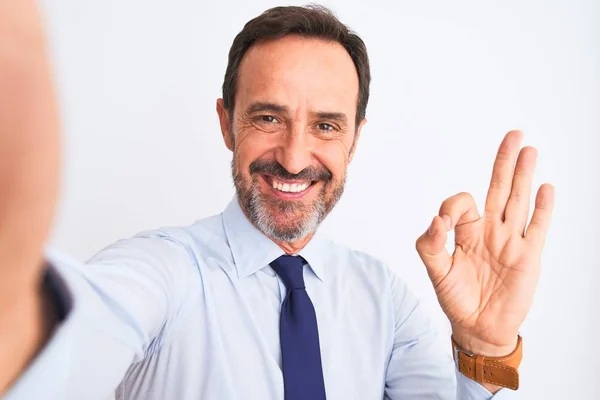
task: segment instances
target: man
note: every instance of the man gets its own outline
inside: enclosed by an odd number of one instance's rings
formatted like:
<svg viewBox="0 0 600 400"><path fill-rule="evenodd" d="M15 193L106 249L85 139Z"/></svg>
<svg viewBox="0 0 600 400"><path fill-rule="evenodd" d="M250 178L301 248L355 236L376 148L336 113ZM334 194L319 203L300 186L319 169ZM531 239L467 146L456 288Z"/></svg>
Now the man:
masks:
<svg viewBox="0 0 600 400"><path fill-rule="evenodd" d="M521 132L509 132L500 146L483 215L479 215L470 194L462 193L448 198L416 245L451 325L455 362L446 358L421 307L402 281L377 259L322 238L316 230L343 193L347 167L355 151L365 119L370 77L367 53L363 42L324 8L275 7L249 22L234 41L217 110L225 144L233 153L232 171L237 195L223 213L184 227L158 229L119 241L98 253L85 267L56 254L44 254L42 247L49 228L56 193L58 125L40 24L31 1L9 0L0 3L0 230L0 391L9 399L104 399L115 387L118 399L467 399L514 398L522 345L518 330L529 309L539 275L541 253L555 198L550 184L539 188L531 221L526 223L536 153L533 148L520 148ZM446 234L454 228L456 249L452 256L445 251Z"/></svg>

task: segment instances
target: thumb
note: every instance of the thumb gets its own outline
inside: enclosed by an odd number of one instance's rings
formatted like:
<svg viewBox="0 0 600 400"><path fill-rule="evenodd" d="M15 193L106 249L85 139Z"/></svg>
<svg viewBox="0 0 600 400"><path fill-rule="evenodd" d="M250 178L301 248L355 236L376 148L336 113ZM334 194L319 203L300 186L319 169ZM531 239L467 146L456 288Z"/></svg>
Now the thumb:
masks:
<svg viewBox="0 0 600 400"><path fill-rule="evenodd" d="M452 222L446 221L439 216L435 216L429 229L417 239L416 246L417 251L420 257L427 269L429 277L436 288L442 279L446 277L452 264L452 258L445 247L447 236L447 228Z"/></svg>

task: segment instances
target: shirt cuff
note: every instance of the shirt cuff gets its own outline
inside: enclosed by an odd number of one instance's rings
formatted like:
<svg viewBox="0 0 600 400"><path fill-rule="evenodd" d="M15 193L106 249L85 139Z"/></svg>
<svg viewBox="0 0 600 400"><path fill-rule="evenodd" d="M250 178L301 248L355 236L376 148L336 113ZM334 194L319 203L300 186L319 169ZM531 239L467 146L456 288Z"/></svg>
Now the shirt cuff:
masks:
<svg viewBox="0 0 600 400"><path fill-rule="evenodd" d="M483 386L477 382L464 376L456 367L455 369L457 380L457 399L462 400L514 400L518 399L517 392L506 388L501 389L497 392L494 395Z"/></svg>
<svg viewBox="0 0 600 400"><path fill-rule="evenodd" d="M43 282L44 288L51 294L50 298L55 301L55 306L59 316L59 322L52 332L48 341L5 395L4 400L19 400L46 399L50 400L67 398L66 389L68 385L70 362L71 358L67 356L71 351L70 347L73 340L69 340L72 322L72 314L73 305L72 296L64 280L49 262Z"/></svg>

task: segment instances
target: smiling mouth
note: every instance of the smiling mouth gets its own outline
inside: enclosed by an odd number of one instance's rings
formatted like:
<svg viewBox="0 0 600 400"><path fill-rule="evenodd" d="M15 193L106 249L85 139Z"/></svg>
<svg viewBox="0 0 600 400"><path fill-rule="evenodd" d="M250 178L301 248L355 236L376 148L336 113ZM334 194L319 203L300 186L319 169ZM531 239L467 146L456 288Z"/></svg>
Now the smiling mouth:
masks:
<svg viewBox="0 0 600 400"><path fill-rule="evenodd" d="M272 176L264 175L263 177L270 186L275 190L283 194L302 194L310 189L317 181L296 180L292 181L279 179Z"/></svg>

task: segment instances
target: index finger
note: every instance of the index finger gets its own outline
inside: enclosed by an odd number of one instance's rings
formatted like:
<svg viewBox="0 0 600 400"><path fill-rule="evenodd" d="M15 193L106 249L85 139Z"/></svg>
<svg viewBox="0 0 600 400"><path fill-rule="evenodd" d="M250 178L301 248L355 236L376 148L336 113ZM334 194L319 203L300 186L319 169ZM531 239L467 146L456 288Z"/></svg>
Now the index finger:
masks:
<svg viewBox="0 0 600 400"><path fill-rule="evenodd" d="M485 213L499 216L503 221L505 208L511 192L514 168L518 152L523 136L522 131L514 130L507 133L499 147L493 168L492 175L485 205Z"/></svg>

